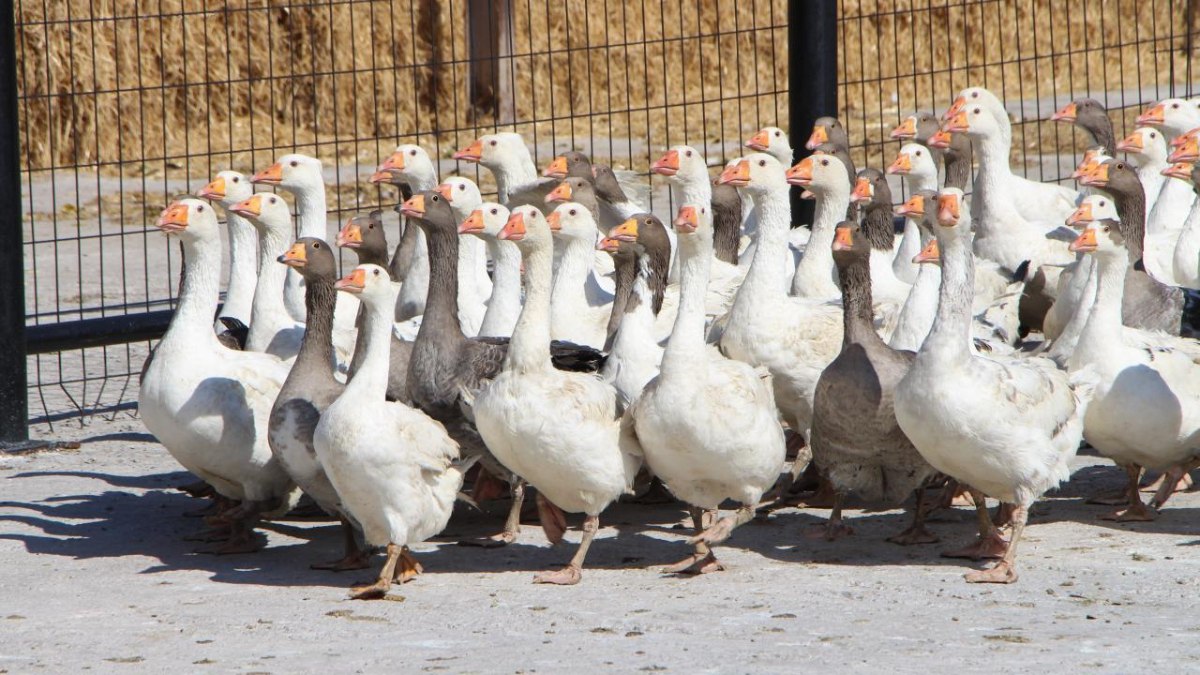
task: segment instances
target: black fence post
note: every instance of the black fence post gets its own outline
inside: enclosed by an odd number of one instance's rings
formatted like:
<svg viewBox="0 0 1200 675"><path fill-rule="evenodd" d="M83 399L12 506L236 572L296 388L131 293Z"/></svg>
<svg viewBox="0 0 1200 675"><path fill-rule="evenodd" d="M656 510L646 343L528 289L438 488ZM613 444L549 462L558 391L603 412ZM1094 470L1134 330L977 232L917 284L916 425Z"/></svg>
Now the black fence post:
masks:
<svg viewBox="0 0 1200 675"><path fill-rule="evenodd" d="M12 0L0 0L0 442L22 442L28 439L28 412L24 326L25 322L24 289L22 202L20 186L20 168L17 76L14 4Z"/></svg>
<svg viewBox="0 0 1200 675"><path fill-rule="evenodd" d="M803 147L817 118L827 115L837 115L838 42L837 11L838 0L790 0L788 13L789 87L789 133L793 144L796 162L812 153ZM800 199L801 188L793 187L791 191L792 222L810 224L814 215L814 202Z"/></svg>

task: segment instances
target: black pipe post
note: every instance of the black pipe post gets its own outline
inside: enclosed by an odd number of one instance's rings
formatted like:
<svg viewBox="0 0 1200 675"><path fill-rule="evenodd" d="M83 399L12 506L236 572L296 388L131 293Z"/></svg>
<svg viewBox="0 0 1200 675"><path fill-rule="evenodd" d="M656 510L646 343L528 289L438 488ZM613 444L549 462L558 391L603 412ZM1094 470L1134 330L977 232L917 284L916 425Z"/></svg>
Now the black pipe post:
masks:
<svg viewBox="0 0 1200 675"><path fill-rule="evenodd" d="M837 0L790 0L788 12L789 112L789 132L793 145L795 163L812 153L804 147L816 119L822 116L836 116L838 112L837 90L838 60ZM801 188L793 187L791 191L792 223L812 224L814 216L814 201L800 199Z"/></svg>
<svg viewBox="0 0 1200 675"><path fill-rule="evenodd" d="M28 439L28 416L25 327L22 202L20 186L20 168L17 75L14 4L12 0L0 0L0 442L20 443Z"/></svg>

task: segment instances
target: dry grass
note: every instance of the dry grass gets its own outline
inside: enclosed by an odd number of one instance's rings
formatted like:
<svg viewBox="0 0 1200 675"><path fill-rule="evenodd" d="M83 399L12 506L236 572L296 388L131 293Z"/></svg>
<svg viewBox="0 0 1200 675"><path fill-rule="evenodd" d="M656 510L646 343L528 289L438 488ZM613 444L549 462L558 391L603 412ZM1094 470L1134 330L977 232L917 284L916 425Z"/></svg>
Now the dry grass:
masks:
<svg viewBox="0 0 1200 675"><path fill-rule="evenodd" d="M18 48L27 168L95 164L200 177L229 164L246 167L263 163L279 148L295 147L331 160L373 163L396 139L415 139L445 154L494 122L487 113L475 114L468 103L465 0L334 0L292 5L260 0L160 0L161 14L138 16L147 4L131 0L65 0L49 3L19 2ZM739 138L759 125L787 121L787 73L785 0L713 0L544 0L513 0L516 127L531 139L634 139L640 149L613 147L610 154L645 155L670 142ZM1190 75L1183 47L1183 0L1152 0L987 0L981 1L842 0L841 110L872 164L883 160L882 134L903 114L916 107L944 106L956 88L982 82L1014 101L1154 86L1165 95L1172 65L1178 86ZM1126 101L1126 124L1141 97Z"/></svg>

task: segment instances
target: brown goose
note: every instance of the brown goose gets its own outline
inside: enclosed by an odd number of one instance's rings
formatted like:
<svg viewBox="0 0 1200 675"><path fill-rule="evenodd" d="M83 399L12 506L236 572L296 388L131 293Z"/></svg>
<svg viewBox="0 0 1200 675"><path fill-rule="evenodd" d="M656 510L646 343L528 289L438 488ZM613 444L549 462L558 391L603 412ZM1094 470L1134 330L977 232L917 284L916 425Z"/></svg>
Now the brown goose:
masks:
<svg viewBox="0 0 1200 675"><path fill-rule="evenodd" d="M716 259L735 265L739 265L739 249L743 217L743 202L740 194L734 186L719 184L719 178L712 181L711 211L713 220L713 253Z"/></svg>
<svg viewBox="0 0 1200 675"><path fill-rule="evenodd" d="M894 390L915 359L914 352L894 350L881 339L874 328L871 273L872 241L854 222L844 222L838 225L832 249L842 291L844 332L841 352L822 372L816 386L811 442L813 458L835 489L833 511L821 534L831 540L853 531L842 522L842 505L847 493L854 492L872 502L900 503L916 490L917 500L912 526L889 540L902 544L932 543L938 540L923 527L922 493L924 484L935 473L898 426L893 407Z"/></svg>
<svg viewBox="0 0 1200 675"><path fill-rule="evenodd" d="M335 300L336 262L330 246L319 238L305 237L298 240L277 260L298 272L304 278L307 322L301 346L294 363L275 401L269 417L268 440L273 454L297 485L325 511L341 520L345 541L345 554L342 559L328 563L312 564L312 568L338 571L367 568L370 554L358 546L355 526L343 508L337 493L315 453L312 436L322 413L344 391L345 386L334 378L334 350L332 337Z"/></svg>
<svg viewBox="0 0 1200 675"><path fill-rule="evenodd" d="M1109 153L1115 152L1116 140L1112 123L1103 104L1093 99L1084 97L1071 102L1053 114L1050 119L1054 121L1071 123L1089 134L1093 145L1100 145Z"/></svg>

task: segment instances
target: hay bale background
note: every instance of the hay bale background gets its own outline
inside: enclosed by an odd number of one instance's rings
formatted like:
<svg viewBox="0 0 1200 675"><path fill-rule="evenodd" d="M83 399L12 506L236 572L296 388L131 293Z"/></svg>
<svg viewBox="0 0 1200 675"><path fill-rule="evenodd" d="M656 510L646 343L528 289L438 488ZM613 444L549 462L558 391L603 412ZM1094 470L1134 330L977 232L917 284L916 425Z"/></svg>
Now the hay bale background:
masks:
<svg viewBox="0 0 1200 675"><path fill-rule="evenodd" d="M18 51L26 166L31 169L89 164L136 173L179 171L201 177L227 165L259 165L281 148L296 148L331 160L373 163L396 141L416 139L444 155L493 123L487 111L474 115L467 100L466 2L404 0L332 1L293 6L259 0L161 0L158 14L138 15L149 4L130 0L64 0L52 3L18 3ZM740 138L760 125L787 122L786 1L711 0L559 0L544 2L512 0L516 128L532 140L577 144L582 138L641 167L657 148L674 142ZM942 106L967 82L987 84L1012 100L1147 87L1164 96L1174 67L1176 85L1190 83L1182 0L1119 1L1041 0L998 2L842 0L841 111L864 149L858 161L884 162L883 133L912 108ZM1070 135L1059 128L1043 152L1073 145ZM1123 101L1125 122L1130 123L1141 98Z"/></svg>

